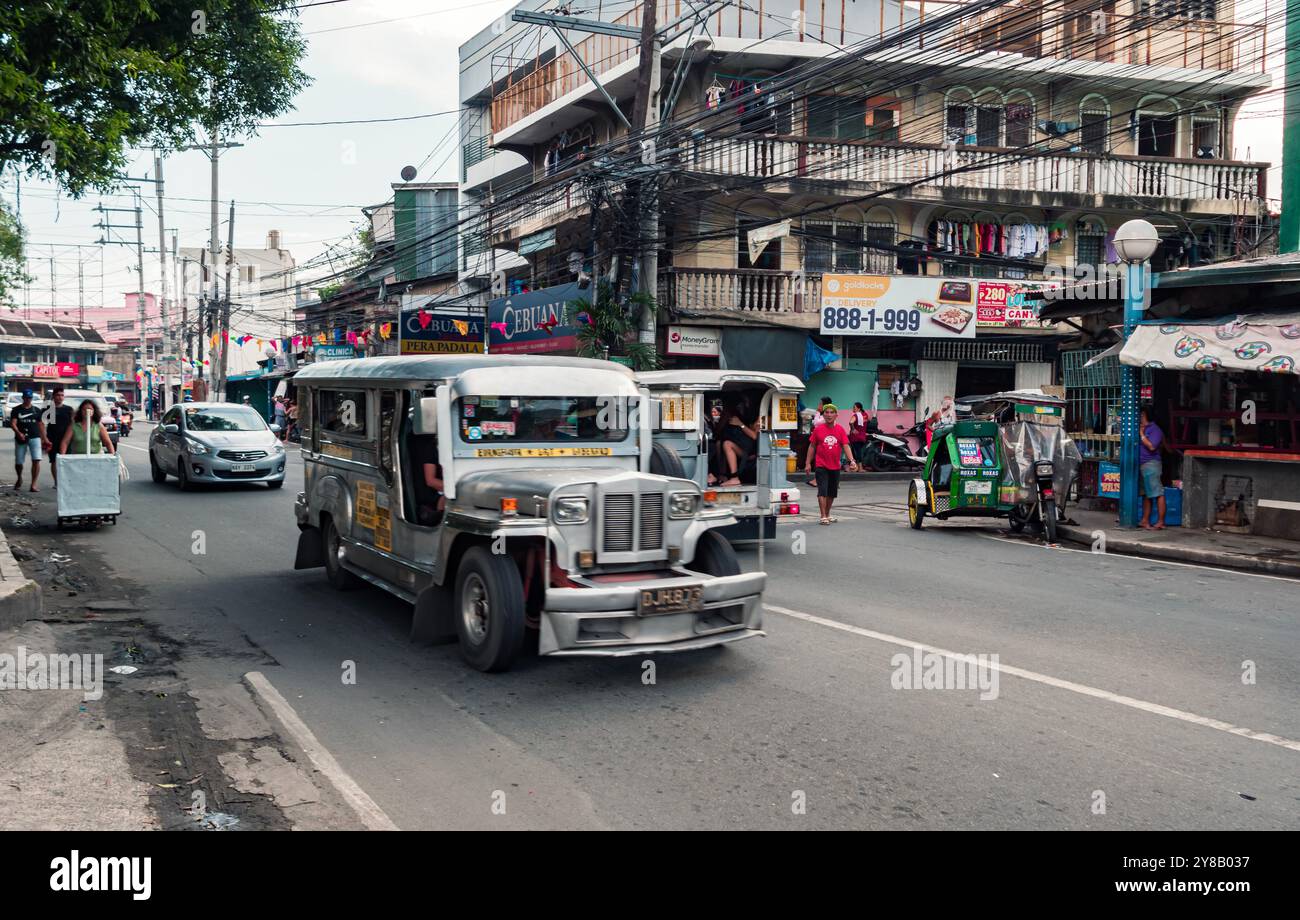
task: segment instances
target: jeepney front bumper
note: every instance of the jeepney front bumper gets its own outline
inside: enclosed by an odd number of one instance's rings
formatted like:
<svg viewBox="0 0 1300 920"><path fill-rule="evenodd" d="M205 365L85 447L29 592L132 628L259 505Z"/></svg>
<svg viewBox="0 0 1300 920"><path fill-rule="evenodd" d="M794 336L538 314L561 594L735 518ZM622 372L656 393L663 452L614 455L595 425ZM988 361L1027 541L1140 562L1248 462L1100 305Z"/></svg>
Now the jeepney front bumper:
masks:
<svg viewBox="0 0 1300 920"><path fill-rule="evenodd" d="M680 570L667 577L613 583L578 580L582 588L548 588L541 618L540 655L616 657L698 649L763 635L761 598L766 578L765 573L743 573L731 576L714 577ZM641 616L637 613L640 590L682 587L703 586L703 607L702 611Z"/></svg>

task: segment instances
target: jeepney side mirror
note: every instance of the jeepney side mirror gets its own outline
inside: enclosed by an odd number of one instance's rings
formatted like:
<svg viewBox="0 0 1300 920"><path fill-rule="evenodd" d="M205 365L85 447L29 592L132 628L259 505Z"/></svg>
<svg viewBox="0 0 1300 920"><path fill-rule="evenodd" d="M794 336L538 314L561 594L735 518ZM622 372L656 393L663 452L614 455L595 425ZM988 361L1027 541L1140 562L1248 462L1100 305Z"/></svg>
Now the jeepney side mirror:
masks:
<svg viewBox="0 0 1300 920"><path fill-rule="evenodd" d="M422 397L417 401L414 412L412 432L416 435L437 435L437 397Z"/></svg>

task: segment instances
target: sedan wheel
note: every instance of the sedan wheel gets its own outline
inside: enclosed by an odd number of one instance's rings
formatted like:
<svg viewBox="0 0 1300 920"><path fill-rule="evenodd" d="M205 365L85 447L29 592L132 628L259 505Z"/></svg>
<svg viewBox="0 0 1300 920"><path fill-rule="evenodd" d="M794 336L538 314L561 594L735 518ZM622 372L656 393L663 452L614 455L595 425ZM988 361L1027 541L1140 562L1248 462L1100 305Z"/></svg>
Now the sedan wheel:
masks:
<svg viewBox="0 0 1300 920"><path fill-rule="evenodd" d="M149 451L150 471L151 477L153 482L159 484L164 483L167 478L167 473L158 463L156 456L152 450Z"/></svg>
<svg viewBox="0 0 1300 920"><path fill-rule="evenodd" d="M179 487L181 491L192 491L194 486L189 477L187 456L181 455L178 460L178 464L177 475Z"/></svg>

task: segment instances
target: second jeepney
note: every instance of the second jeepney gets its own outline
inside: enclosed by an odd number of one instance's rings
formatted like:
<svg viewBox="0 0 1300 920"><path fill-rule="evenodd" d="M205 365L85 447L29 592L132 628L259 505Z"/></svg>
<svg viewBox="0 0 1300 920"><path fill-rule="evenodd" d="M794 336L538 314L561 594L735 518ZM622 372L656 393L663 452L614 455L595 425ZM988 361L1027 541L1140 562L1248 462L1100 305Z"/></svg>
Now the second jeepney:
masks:
<svg viewBox="0 0 1300 920"><path fill-rule="evenodd" d="M541 655L633 655L703 648L761 635L762 572L743 573L733 550L718 530L736 522L729 509L705 507L701 487L688 479L649 473L652 444L648 395L627 369L609 362L577 358L469 355L373 358L315 363L297 372L305 484L294 505L300 533L295 568L324 567L330 583L343 590L368 581L415 605L414 638L457 640L466 662L483 671L507 670L533 632Z"/></svg>

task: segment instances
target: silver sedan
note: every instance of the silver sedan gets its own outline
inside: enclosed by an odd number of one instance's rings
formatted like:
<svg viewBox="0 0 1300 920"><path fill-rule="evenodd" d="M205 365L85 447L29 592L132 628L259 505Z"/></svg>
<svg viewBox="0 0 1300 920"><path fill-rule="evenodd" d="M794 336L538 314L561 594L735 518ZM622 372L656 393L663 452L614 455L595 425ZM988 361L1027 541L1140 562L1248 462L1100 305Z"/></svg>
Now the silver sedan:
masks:
<svg viewBox="0 0 1300 920"><path fill-rule="evenodd" d="M169 475L175 475L183 491L195 483L265 482L269 488L280 488L284 482L286 458L285 451L277 436L279 426L269 426L253 408L227 403L184 403L170 409L151 433L149 443L151 475L155 483L164 483Z"/></svg>

